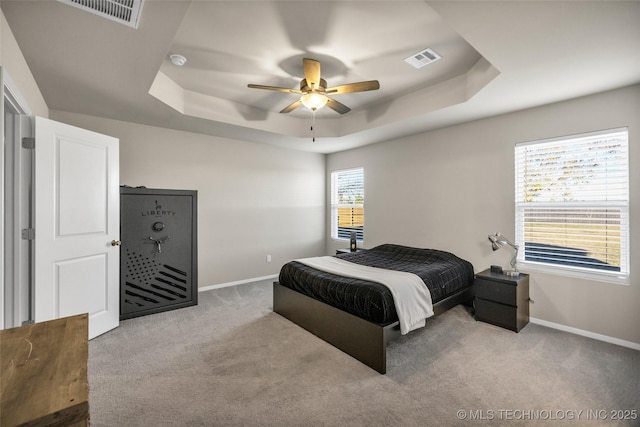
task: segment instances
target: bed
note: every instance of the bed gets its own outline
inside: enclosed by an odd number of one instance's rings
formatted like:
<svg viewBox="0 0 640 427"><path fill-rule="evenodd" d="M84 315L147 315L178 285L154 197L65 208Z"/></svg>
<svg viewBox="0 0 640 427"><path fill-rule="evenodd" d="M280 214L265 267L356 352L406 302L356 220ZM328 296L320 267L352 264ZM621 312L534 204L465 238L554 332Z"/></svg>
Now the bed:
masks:
<svg viewBox="0 0 640 427"><path fill-rule="evenodd" d="M284 265L280 272L278 281L273 284L273 311L281 315L381 373L386 373L386 345L401 334L399 320L392 293L384 284L355 277L347 277L314 268L304 263L305 260L294 260ZM474 273L472 264L446 251L416 248L391 244L384 244L371 249L337 255L337 259L358 265L415 274L420 278L428 290L433 304L433 314L438 315L461 303L471 305L473 298L472 289Z"/></svg>

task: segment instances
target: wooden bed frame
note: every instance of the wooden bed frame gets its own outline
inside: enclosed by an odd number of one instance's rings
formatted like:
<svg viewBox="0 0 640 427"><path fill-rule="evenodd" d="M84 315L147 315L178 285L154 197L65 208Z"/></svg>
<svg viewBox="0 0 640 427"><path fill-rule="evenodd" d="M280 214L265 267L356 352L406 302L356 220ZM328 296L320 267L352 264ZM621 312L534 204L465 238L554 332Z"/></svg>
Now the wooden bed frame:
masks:
<svg viewBox="0 0 640 427"><path fill-rule="evenodd" d="M399 322L380 324L368 321L312 298L274 282L273 287L273 311L286 318L382 374L386 374L386 347L388 343L400 335ZM438 315L459 304L471 305L473 299L472 286L463 290L444 299L433 305L434 315Z"/></svg>

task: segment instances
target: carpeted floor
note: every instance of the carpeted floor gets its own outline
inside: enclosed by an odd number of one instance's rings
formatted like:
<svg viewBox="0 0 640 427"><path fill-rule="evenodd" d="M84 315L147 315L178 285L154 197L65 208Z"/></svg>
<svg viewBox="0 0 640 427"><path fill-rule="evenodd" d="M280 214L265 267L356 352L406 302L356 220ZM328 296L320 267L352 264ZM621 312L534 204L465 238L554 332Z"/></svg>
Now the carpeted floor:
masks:
<svg viewBox="0 0 640 427"><path fill-rule="evenodd" d="M491 424L516 425L640 425L640 352L531 324L517 334L473 319L462 305L428 321L427 326L389 344L386 376L378 373L271 311L272 289L270 281L200 292L198 306L123 321L117 329L92 340L88 346L91 426L318 426L437 426Z"/></svg>

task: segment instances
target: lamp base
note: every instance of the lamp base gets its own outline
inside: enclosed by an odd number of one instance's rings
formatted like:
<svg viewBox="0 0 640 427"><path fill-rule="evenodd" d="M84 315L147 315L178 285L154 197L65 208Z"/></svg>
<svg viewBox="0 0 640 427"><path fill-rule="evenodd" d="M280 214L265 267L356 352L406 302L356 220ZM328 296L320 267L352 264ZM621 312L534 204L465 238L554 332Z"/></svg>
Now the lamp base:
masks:
<svg viewBox="0 0 640 427"><path fill-rule="evenodd" d="M520 274L521 273L515 270L506 270L502 272L504 273L503 274L510 277L518 277Z"/></svg>

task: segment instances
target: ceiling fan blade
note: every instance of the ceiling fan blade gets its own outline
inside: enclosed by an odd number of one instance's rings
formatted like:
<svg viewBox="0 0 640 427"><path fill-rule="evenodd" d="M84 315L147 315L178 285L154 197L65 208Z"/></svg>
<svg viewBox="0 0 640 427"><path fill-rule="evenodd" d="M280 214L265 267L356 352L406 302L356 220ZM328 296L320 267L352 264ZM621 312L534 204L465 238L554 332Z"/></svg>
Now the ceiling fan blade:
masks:
<svg viewBox="0 0 640 427"><path fill-rule="evenodd" d="M303 92L297 89L286 88L273 86L269 86L253 84L248 84L248 88L252 88L270 90L275 91L300 94Z"/></svg>
<svg viewBox="0 0 640 427"><path fill-rule="evenodd" d="M280 111L280 113L288 113L301 106L302 104L303 103L299 100L297 100Z"/></svg>
<svg viewBox="0 0 640 427"><path fill-rule="evenodd" d="M321 71L320 62L307 58L303 58L303 65L305 78L308 85L312 89L318 89L320 82L321 76Z"/></svg>
<svg viewBox="0 0 640 427"><path fill-rule="evenodd" d="M380 85L377 80L371 80L373 81L368 81L346 84L333 87L325 89L327 94L338 94L358 92L373 90L379 89Z"/></svg>
<svg viewBox="0 0 640 427"><path fill-rule="evenodd" d="M341 114L349 113L347 112L351 111L351 109L345 105L331 98L328 98L328 101L326 105L327 106L337 112Z"/></svg>

